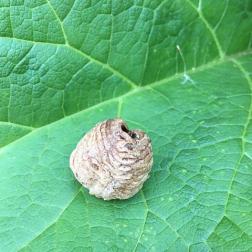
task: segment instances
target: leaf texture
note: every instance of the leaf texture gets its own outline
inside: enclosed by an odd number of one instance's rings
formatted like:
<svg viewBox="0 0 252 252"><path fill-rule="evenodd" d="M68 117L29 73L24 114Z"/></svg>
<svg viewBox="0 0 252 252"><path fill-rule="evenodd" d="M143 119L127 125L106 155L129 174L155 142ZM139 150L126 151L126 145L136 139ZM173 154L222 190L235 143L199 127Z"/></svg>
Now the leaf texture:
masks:
<svg viewBox="0 0 252 252"><path fill-rule="evenodd" d="M224 0L217 3L213 0L113 1L49 0L21 1L0 1L0 251L205 251L252 251L252 245L252 88L252 0ZM99 121L120 116L132 127L144 129L152 138L154 154L154 166L149 180L135 197L124 201L104 201L91 196L75 180L69 168L69 156L79 139Z"/></svg>

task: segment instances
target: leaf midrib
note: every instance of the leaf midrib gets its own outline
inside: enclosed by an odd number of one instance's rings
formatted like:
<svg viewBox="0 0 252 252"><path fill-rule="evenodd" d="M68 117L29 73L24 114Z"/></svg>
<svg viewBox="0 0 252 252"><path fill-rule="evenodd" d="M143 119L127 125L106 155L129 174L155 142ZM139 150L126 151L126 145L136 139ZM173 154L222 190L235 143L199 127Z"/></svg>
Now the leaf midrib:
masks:
<svg viewBox="0 0 252 252"><path fill-rule="evenodd" d="M38 132L42 129L46 127L48 127L68 118L78 116L78 114L84 113L89 111L100 107L104 105L109 104L112 102L119 101L124 98L139 92L142 92L154 87L161 86L170 82L178 79L183 78L183 77L185 73L180 73L169 77L162 80L157 81L145 86L139 87L134 88L128 92L124 94L104 101L96 104L94 105L72 114L66 116L61 118L62 119L57 120L45 125L37 128L34 128L31 132L4 146L0 149L0 155L7 147L11 146L17 142L21 141L25 138L37 133ZM205 70L210 69L218 65L222 64L226 62L232 62L232 60L240 57L252 54L252 50L245 50L247 51L237 53L230 56L226 56L225 58L212 61L206 64L202 65L197 68L189 70L188 70L186 74L194 74ZM21 124L17 124L18 126L22 126L23 125ZM10 122L14 125L15 123ZM23 126L26 127L24 124Z"/></svg>

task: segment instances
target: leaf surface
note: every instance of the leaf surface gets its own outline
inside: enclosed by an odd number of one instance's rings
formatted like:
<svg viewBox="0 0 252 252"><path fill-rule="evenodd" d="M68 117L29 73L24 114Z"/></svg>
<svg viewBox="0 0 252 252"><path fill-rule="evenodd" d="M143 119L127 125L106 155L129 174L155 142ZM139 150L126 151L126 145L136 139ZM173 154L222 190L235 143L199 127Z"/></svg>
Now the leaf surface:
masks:
<svg viewBox="0 0 252 252"><path fill-rule="evenodd" d="M0 251L252 251L252 120L252 63L251 47L252 1L222 1L216 9L216 1L187 0L169 1L90 1L38 0L26 1L0 2L0 142L0 236ZM121 116L131 127L145 129L153 141L154 163L150 178L136 196L128 200L107 202L91 196L75 180L69 168L69 156L79 139L100 120Z"/></svg>

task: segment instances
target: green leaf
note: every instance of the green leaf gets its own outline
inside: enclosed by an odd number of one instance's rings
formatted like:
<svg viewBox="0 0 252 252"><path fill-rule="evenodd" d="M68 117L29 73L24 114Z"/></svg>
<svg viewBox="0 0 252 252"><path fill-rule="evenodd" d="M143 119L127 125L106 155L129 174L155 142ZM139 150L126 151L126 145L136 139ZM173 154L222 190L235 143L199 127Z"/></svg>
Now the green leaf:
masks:
<svg viewBox="0 0 252 252"><path fill-rule="evenodd" d="M211 0L115 1L47 0L21 1L0 1L0 148L0 233L0 251L194 251L252 251L252 53L252 0L227 0L218 2ZM154 163L150 178L139 193L131 199L122 201L103 201L92 196L76 182L69 168L69 157L79 139L99 121L117 116L122 118L132 127L144 129L151 137L153 143Z"/></svg>

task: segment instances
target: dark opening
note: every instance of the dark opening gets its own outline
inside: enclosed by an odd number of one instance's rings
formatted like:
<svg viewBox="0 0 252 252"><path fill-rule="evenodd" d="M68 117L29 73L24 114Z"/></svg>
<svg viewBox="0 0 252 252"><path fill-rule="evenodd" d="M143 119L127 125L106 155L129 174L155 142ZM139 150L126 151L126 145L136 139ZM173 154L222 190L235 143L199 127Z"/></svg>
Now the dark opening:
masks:
<svg viewBox="0 0 252 252"><path fill-rule="evenodd" d="M137 136L134 132L130 132L129 134L134 140Z"/></svg>
<svg viewBox="0 0 252 252"><path fill-rule="evenodd" d="M127 126L123 125L121 127L122 131L123 131L127 133L129 133L129 130L125 127Z"/></svg>
<svg viewBox="0 0 252 252"><path fill-rule="evenodd" d="M134 139L137 138L137 134L136 134L133 132L127 129L127 128L124 124L122 125L121 126L122 131L126 132L130 137Z"/></svg>

